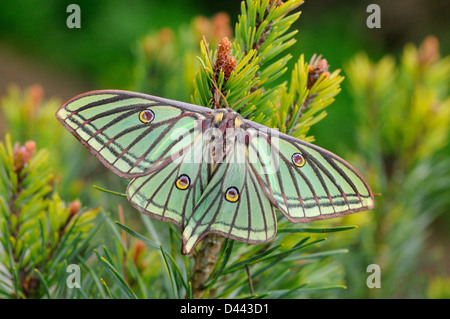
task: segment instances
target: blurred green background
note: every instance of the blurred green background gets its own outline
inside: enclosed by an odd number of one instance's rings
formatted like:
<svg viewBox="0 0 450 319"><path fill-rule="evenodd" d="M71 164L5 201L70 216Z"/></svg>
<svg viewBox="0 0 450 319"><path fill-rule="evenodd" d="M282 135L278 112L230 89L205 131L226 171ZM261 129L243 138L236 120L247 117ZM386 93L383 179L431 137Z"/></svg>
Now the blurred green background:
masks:
<svg viewBox="0 0 450 319"><path fill-rule="evenodd" d="M190 28L195 18L201 16L210 18L219 12L226 12L233 28L240 10L240 1L215 2L203 0L141 1L68 1L18 0L13 3L0 2L0 98L10 93L10 84L17 85L21 90L38 83L43 89L45 98L55 98L54 112L61 103L78 94L91 90L111 88L136 90L139 86L140 66L142 55L140 44L147 35L154 35L164 28L170 28L177 35ZM300 30L296 36L297 42L291 50L293 56L288 67L292 67L302 52L308 61L314 53L322 54L330 64L330 70L344 68L342 75L347 76L345 68L357 53L365 52L371 60L377 61L387 54L400 57L407 42L418 46L427 35L433 35L439 40L441 57L447 56L450 48L450 19L450 2L445 0L360 1L340 0L310 0L301 6L302 15L293 27ZM346 78L342 85L343 90L329 109L327 118L310 129L318 145L338 154L357 152L358 132L355 124L356 112L352 106L356 100L350 94L349 82ZM433 284L436 291L447 291L450 268L448 249L450 219L446 210L429 227L425 249L433 252L436 256L433 262L419 269L430 278L440 277L444 279L421 284L420 292L412 293L413 297L425 297ZM111 179L111 185L119 183L118 191L127 185L92 162L84 168L86 158L74 155L73 160L61 174L62 184L67 196L80 196L87 205L98 205L99 197L83 195L84 184L70 182L75 175L87 176L92 173L96 179ZM190 93L163 83L153 91L147 93L190 102ZM371 2L381 6L381 29L369 29L366 25L367 7ZM67 16L66 7L72 3L78 4L81 9L81 29L69 29L66 25ZM7 123L0 109L0 140L7 131L26 131L25 127L13 127ZM350 291L336 296L367 297L367 292ZM33 137L18 133L14 137L22 142ZM449 157L449 148L447 144L444 149L439 151L442 157ZM390 296L399 297L410 296L405 290ZM69 153L86 152L81 147L65 151ZM192 45L176 37L180 45ZM194 59L182 62L194 65L198 62ZM288 71L282 80L288 80ZM208 39L213 47L217 44Z"/></svg>

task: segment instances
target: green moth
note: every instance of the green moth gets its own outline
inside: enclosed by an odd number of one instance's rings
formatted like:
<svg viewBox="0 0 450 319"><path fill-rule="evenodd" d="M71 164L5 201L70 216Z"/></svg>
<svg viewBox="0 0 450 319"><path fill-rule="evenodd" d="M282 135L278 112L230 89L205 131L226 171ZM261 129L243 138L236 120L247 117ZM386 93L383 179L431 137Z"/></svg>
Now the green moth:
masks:
<svg viewBox="0 0 450 319"><path fill-rule="evenodd" d="M202 238L209 233L216 233L232 239L252 244L260 244L272 240L277 232L275 207L294 223L302 223L339 216L372 208L374 204L372 191L360 174L341 158L321 148L243 118L236 112L230 109L213 109L133 92L114 90L102 90L85 93L70 100L60 107L56 114L57 119L110 170L121 177L132 179L126 190L127 197L131 204L140 211L158 219L176 224L182 233L182 254L190 254Z"/></svg>

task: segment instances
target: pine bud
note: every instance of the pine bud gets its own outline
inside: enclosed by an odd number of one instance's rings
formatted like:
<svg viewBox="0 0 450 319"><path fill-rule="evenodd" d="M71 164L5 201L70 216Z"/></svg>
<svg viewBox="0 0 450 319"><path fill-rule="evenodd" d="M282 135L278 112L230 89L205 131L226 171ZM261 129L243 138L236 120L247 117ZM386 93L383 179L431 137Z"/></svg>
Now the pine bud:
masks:
<svg viewBox="0 0 450 319"><path fill-rule="evenodd" d="M68 207L69 207L69 216L71 217L75 215L80 211L81 207L81 203L78 199L70 203Z"/></svg>
<svg viewBox="0 0 450 319"><path fill-rule="evenodd" d="M24 146L20 146L19 143L14 144L13 155L14 170L19 173L26 167L31 159L34 152L35 152L36 146L35 142L33 141L27 141Z"/></svg>
<svg viewBox="0 0 450 319"><path fill-rule="evenodd" d="M44 91L41 85L35 84L30 87L31 108L35 110L36 109L39 107L43 99L44 95Z"/></svg>
<svg viewBox="0 0 450 319"><path fill-rule="evenodd" d="M214 68L214 72L217 81L221 69L224 73L224 82L226 83L236 66L237 61L234 57L230 55L231 44L228 38L224 37L221 41L218 47L216 62Z"/></svg>
<svg viewBox="0 0 450 319"><path fill-rule="evenodd" d="M427 36L421 44L418 51L418 62L422 65L426 65L431 64L435 62L440 59L439 48L439 41L436 37L432 36Z"/></svg>
<svg viewBox="0 0 450 319"><path fill-rule="evenodd" d="M326 78L330 76L328 63L326 59L322 59L322 55L316 56L316 54L314 54L311 59L309 63L308 77L308 81L307 88L310 90L323 73Z"/></svg>
<svg viewBox="0 0 450 319"><path fill-rule="evenodd" d="M222 39L225 37L231 37L233 32L232 33L232 29L230 25L230 18L228 14L224 12L218 12L212 19L213 37L218 40L218 39Z"/></svg>

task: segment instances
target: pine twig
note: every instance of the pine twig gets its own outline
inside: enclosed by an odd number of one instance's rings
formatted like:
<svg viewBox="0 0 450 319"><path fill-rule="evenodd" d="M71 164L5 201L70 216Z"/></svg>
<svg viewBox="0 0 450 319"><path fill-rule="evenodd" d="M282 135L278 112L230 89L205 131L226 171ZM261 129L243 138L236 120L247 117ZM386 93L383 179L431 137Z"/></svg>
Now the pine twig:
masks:
<svg viewBox="0 0 450 319"><path fill-rule="evenodd" d="M194 267L193 267L191 280L192 286L192 295L194 299L202 298L206 290L205 284L210 277L214 268L218 261L220 252L224 245L225 237L221 236L217 234L208 234L203 240L202 245L196 253L194 259L195 257Z"/></svg>
<svg viewBox="0 0 450 319"><path fill-rule="evenodd" d="M250 269L248 264L245 265L248 278L249 284L251 295L254 295L254 291L253 284L250 272Z"/></svg>

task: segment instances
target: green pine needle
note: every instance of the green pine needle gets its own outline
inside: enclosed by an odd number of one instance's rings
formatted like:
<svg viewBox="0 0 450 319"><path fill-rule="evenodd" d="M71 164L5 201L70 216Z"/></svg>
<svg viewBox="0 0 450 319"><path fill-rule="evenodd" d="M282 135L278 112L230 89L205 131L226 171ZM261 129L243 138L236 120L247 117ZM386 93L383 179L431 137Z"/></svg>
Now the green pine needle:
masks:
<svg viewBox="0 0 450 319"><path fill-rule="evenodd" d="M115 224L128 233L132 236L138 239L155 248L159 250L161 246L144 236L140 234L126 226L122 224L118 221L115 221Z"/></svg>
<svg viewBox="0 0 450 319"><path fill-rule="evenodd" d="M40 280L40 281L43 285L45 293L48 299L51 299L50 291L46 280L45 279L42 273L36 268L35 267L34 271L38 276Z"/></svg>

